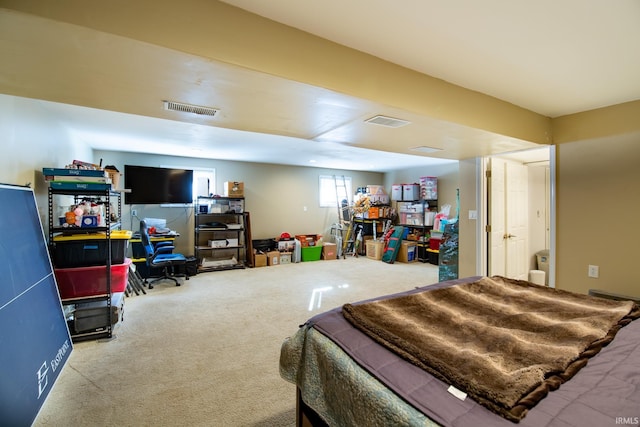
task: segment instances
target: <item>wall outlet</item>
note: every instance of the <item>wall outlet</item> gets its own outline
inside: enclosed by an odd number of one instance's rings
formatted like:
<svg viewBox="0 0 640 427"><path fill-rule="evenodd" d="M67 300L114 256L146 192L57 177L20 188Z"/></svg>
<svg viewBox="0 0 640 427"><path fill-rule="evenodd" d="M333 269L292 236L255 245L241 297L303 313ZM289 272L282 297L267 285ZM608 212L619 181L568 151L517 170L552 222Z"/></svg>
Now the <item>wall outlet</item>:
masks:
<svg viewBox="0 0 640 427"><path fill-rule="evenodd" d="M599 266L593 265L589 265L588 268L588 277L597 278L599 277Z"/></svg>
<svg viewBox="0 0 640 427"><path fill-rule="evenodd" d="M137 215L137 211L136 209L132 209L131 211L131 215L134 217L138 216Z"/></svg>

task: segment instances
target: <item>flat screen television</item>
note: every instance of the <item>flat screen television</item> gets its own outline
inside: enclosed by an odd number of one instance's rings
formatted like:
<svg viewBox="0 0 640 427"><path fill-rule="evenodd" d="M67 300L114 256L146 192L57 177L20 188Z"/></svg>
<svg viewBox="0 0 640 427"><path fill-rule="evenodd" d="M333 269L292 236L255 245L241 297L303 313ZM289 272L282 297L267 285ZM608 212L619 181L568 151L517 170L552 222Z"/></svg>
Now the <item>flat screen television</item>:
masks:
<svg viewBox="0 0 640 427"><path fill-rule="evenodd" d="M131 189L131 192L125 194L125 204L189 204L193 202L193 170L167 168L129 165L125 165L124 170L124 179L125 189Z"/></svg>

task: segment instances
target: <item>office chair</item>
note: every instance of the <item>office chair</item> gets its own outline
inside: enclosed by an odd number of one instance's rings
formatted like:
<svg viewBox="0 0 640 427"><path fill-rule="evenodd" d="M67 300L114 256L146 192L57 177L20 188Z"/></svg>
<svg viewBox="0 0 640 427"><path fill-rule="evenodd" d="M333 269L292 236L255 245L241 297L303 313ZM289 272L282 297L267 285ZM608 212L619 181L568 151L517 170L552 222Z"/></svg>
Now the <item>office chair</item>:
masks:
<svg viewBox="0 0 640 427"><path fill-rule="evenodd" d="M146 263L150 270L153 268L161 268L163 272L162 276L155 278L149 282L146 278L145 281L149 289L153 289L153 283L163 280L171 280L175 282L177 287L181 285L177 277L184 277L186 281L190 278L185 274L176 274L173 267L186 265L186 259L184 255L172 253L174 247L172 242L159 242L154 246L149 237L147 226L145 220L140 220L140 238L146 254Z"/></svg>

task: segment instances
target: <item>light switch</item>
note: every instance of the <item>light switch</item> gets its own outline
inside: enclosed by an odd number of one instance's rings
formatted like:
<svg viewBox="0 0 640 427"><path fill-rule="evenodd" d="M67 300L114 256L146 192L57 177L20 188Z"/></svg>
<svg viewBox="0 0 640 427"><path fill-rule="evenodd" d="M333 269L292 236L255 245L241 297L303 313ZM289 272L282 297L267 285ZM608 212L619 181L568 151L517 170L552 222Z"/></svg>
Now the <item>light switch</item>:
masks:
<svg viewBox="0 0 640 427"><path fill-rule="evenodd" d="M468 212L469 218L471 220L476 220L477 218L477 211L475 210L469 210L469 214Z"/></svg>

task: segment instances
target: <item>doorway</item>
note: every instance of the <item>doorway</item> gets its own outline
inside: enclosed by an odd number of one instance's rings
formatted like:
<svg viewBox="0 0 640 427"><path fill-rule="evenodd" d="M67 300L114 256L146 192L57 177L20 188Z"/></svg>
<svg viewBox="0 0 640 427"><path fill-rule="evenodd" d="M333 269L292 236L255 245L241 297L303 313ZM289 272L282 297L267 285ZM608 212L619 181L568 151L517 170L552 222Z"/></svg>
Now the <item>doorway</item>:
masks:
<svg viewBox="0 0 640 427"><path fill-rule="evenodd" d="M543 269L549 271L545 275L545 283L554 288L554 212L553 193L554 146L523 151L482 159L483 194L481 207L485 221L477 226L482 227L480 243L482 274L490 275L501 275L515 279L528 280L528 271L538 269L536 254L547 249L549 255Z"/></svg>

